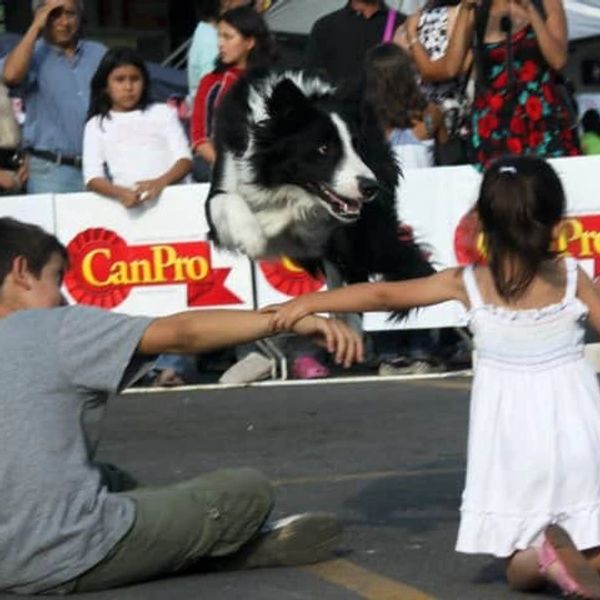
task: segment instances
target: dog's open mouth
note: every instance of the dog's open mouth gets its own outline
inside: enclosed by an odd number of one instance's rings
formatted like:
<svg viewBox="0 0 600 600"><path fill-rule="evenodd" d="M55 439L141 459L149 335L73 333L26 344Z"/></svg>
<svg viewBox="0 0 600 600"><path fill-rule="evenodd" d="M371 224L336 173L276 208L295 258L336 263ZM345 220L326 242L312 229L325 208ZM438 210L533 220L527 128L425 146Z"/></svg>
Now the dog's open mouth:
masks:
<svg viewBox="0 0 600 600"><path fill-rule="evenodd" d="M340 195L333 191L330 187L323 183L307 183L306 187L308 191L318 196L327 203L335 215L344 219L353 220L357 219L360 215L362 207L362 200L353 199Z"/></svg>

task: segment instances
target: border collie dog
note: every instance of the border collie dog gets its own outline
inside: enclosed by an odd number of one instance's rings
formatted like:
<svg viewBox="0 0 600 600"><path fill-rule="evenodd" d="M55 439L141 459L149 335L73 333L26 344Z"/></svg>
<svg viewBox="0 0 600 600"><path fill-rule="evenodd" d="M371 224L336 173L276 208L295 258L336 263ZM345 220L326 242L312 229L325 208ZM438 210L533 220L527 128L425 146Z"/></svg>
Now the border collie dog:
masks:
<svg viewBox="0 0 600 600"><path fill-rule="evenodd" d="M399 175L399 169L372 112L353 94L342 95L326 80L298 71L252 73L239 80L224 97L217 112L215 138L217 157L206 207L211 239L219 246L257 259L287 256L314 273L321 270L321 260L327 260L335 265L346 282L366 281L374 275L393 280L428 275L433 270L411 237L400 237L395 207L395 190Z"/></svg>

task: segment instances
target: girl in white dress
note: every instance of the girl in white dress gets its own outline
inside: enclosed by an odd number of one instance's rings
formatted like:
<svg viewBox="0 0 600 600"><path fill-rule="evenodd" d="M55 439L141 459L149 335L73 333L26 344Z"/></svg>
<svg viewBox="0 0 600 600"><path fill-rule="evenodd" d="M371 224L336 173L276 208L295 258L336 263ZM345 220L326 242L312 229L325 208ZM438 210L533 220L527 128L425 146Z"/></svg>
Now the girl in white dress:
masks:
<svg viewBox="0 0 600 600"><path fill-rule="evenodd" d="M550 249L565 208L564 192L558 176L544 160L530 157L507 157L495 163L485 174L476 206L488 259L488 263L447 269L428 277L405 282L361 284L321 293L306 295L274 308L274 327L288 326L307 313L397 310L455 300L462 302L467 309L477 355L471 398L466 484L462 499L460 525L456 549L460 552L490 554L507 560L507 578L512 587L523 590L539 587L548 580L559 585L564 592L586 598L600 598L600 391L594 371L584 358L584 320L600 332L600 294L572 258L559 256Z"/></svg>

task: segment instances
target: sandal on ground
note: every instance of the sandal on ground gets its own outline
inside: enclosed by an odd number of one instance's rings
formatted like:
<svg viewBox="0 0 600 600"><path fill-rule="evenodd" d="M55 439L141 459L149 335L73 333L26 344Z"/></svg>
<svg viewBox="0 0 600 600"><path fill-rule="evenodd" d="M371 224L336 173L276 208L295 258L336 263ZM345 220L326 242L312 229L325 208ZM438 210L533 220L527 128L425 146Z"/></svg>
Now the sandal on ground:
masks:
<svg viewBox="0 0 600 600"><path fill-rule="evenodd" d="M544 532L544 540L542 545L538 550L538 561L541 573L551 581L558 585L565 595L592 600L600 600L600 575L587 561L583 554L577 549L568 533L560 525L552 524L547 527Z"/></svg>
<svg viewBox="0 0 600 600"><path fill-rule="evenodd" d="M295 359L292 366L292 373L295 379L315 379L328 377L330 373L329 369L314 358L308 355L304 355Z"/></svg>

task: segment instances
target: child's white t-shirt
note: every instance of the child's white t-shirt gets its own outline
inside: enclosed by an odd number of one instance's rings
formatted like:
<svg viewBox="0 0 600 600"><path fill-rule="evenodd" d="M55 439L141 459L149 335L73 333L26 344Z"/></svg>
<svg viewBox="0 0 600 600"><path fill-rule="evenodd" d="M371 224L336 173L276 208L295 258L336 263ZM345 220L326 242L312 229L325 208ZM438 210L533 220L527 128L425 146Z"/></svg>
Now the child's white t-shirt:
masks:
<svg viewBox="0 0 600 600"><path fill-rule="evenodd" d="M108 178L116 185L133 187L136 182L155 178L166 172L180 159L191 159L191 151L182 126L174 109L164 104L152 104L143 111L139 110L124 112L110 111L108 116L100 120L100 116L95 116L87 122L84 133L83 154L83 174L86 185L94 178Z"/></svg>

